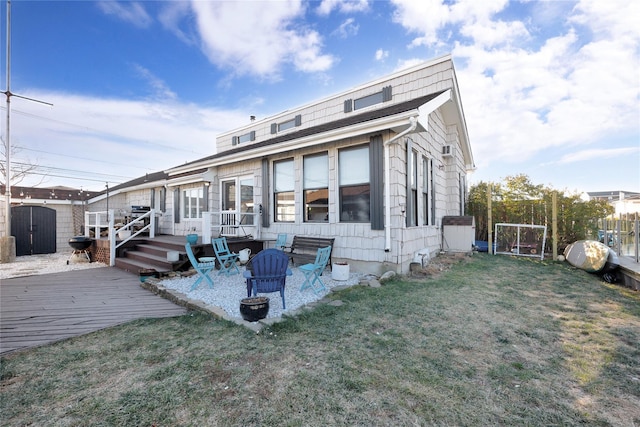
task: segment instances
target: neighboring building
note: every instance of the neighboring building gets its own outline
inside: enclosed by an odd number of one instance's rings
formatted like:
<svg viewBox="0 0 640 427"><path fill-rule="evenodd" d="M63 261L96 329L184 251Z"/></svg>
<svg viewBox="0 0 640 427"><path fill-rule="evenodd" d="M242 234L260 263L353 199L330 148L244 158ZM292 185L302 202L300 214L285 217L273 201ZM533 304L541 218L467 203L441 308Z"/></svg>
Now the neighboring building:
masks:
<svg viewBox="0 0 640 427"><path fill-rule="evenodd" d="M80 189L61 187L40 188L19 186L11 186L12 219L11 224L12 234L16 240L16 256L52 253L59 251L71 250L68 244L70 238L82 233L82 226L84 219L84 212L88 204L88 199L93 195ZM4 199L0 205L2 235L4 235L6 217L5 213L6 205ZM5 185L0 185L0 193L5 197Z"/></svg>
<svg viewBox="0 0 640 427"><path fill-rule="evenodd" d="M640 213L640 193L625 191L603 191L599 192L586 192L586 200L605 200L615 208L615 215L626 214Z"/></svg>

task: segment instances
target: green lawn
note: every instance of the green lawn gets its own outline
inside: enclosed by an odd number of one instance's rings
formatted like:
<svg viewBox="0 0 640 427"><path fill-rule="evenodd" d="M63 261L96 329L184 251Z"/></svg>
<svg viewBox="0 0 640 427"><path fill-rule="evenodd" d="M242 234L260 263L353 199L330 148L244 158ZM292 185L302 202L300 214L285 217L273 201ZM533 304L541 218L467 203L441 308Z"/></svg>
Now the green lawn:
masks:
<svg viewBox="0 0 640 427"><path fill-rule="evenodd" d="M331 296L345 304L321 306L255 334L243 327L196 313L179 318L139 321L2 358L1 372L0 419L1 425L128 426L214 426L441 425L445 426L544 425L634 426L640 424L640 295L563 264L482 254L465 258L438 276L418 280L404 279L386 283L382 288L355 287Z"/></svg>

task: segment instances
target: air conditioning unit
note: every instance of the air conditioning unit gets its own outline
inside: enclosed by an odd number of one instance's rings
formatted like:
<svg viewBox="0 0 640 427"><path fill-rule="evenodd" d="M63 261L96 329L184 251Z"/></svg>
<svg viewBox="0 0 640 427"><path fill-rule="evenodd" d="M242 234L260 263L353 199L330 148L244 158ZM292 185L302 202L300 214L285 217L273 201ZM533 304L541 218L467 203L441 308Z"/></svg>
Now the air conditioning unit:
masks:
<svg viewBox="0 0 640 427"><path fill-rule="evenodd" d="M452 145L444 145L442 148L442 153L443 157L453 157L454 155L455 147Z"/></svg>

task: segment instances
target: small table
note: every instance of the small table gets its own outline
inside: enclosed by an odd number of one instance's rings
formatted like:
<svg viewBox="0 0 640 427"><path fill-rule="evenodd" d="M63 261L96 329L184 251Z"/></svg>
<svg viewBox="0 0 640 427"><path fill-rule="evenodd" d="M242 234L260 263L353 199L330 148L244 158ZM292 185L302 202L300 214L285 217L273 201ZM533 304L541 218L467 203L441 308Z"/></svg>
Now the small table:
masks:
<svg viewBox="0 0 640 427"><path fill-rule="evenodd" d="M206 263L215 262L216 260L216 258L214 257L200 257L202 258L198 258L198 261L202 263Z"/></svg>

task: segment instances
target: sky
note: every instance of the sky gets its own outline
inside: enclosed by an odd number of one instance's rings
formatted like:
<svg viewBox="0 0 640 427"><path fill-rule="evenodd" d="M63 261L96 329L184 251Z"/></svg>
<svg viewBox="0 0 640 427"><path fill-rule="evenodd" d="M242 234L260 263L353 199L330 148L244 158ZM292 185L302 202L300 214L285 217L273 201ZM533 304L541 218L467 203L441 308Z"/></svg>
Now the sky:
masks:
<svg viewBox="0 0 640 427"><path fill-rule="evenodd" d="M640 2L625 0L548 1L469 0L237 1L11 1L10 122L11 160L14 165L37 165L36 171L15 185L44 187L65 186L95 191L216 153L215 136L249 123L250 115L260 119L336 94L405 68L447 54L452 54L476 168L468 183L499 182L510 176L526 174L531 182L571 193L618 190L640 192L640 6ZM1 87L6 92L7 2L0 3ZM6 96L0 96L1 136L6 141Z"/></svg>

